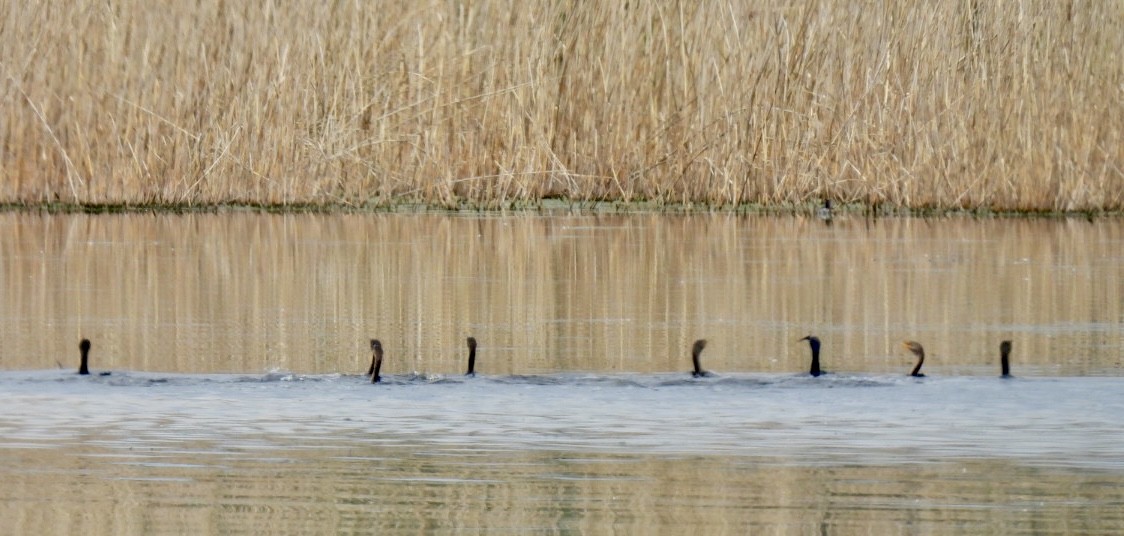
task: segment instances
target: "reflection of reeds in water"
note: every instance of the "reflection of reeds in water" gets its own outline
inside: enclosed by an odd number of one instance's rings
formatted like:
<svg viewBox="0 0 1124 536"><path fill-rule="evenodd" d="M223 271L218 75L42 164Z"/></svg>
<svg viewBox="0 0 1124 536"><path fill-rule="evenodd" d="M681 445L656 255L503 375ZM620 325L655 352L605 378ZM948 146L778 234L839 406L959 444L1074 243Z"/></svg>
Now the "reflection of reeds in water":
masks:
<svg viewBox="0 0 1124 536"><path fill-rule="evenodd" d="M298 448L272 447L264 460L255 450L235 456L223 451L223 464L214 463L216 449L212 442L186 443L184 448L157 451L161 457L85 443L63 455L56 449L30 448L16 451L25 465L2 474L13 497L46 496L53 500L21 501L21 514L6 521L14 534L120 534L123 519L152 533L208 533L218 526L229 532L442 532L484 526L521 532L528 526L548 526L564 532L596 532L608 525L626 533L681 532L740 535L748 525L769 533L821 533L824 527L865 527L861 532L893 532L905 522L924 533L941 533L950 523L966 527L1012 527L1034 521L1036 533L1120 533L1124 522L1114 507L1123 497L1120 473L1096 474L1101 485L1090 486L1088 471L1042 467L1002 459L954 460L945 463L805 465L733 456L645 456L529 449L476 450L469 455L452 445L395 448L333 439L322 449L305 437ZM1038 500L1034 512L1009 507L1012 487ZM898 497L942 497L942 503L895 507ZM95 429L86 433L110 446L122 442L118 435L103 436ZM89 478L76 487L75 478L95 470L118 478ZM89 508L94 497L120 505L114 508ZM834 497L839 502L829 509L821 503ZM118 463L96 462L108 456ZM18 470L28 466L50 470Z"/></svg>
<svg viewBox="0 0 1124 536"><path fill-rule="evenodd" d="M458 375L464 372L465 337L470 334L487 346L487 374L572 371L682 373L691 341L706 335L708 368L726 373L750 371L800 373L808 371L807 348L798 337L815 332L831 343L830 371L901 372L900 340L913 336L937 352L925 367L945 374L960 366L992 375L997 342L1015 338L1021 371L1032 365L1057 364L1072 374L1102 366L1122 349L1110 326L1121 316L1124 270L1116 247L1124 238L1122 222L999 220L838 220L830 230L814 218L725 216L590 216L475 218L422 215L327 216L238 214L74 216L0 213L0 226L11 231L0 243L3 292L0 337L5 343L4 368L49 368L72 359L78 334L96 341L99 369L255 373L269 369L362 374L370 363L368 340L376 334L387 349L384 376L413 371Z"/></svg>
<svg viewBox="0 0 1124 536"><path fill-rule="evenodd" d="M1121 180L1123 107L1119 106L1124 15L1117 2L895 2L875 9L847 2L736 2L668 8L660 2L495 1L434 3L419 9L413 1L343 2L326 9L264 2L124 2L113 10L94 0L76 0L45 11L35 3L14 3L5 13L2 52L0 158L4 165L0 201L333 203L358 204L419 200L440 205L463 201L488 206L553 197L592 200L775 204L822 199L919 207L986 206L1009 209L1086 209L1124 206Z"/></svg>

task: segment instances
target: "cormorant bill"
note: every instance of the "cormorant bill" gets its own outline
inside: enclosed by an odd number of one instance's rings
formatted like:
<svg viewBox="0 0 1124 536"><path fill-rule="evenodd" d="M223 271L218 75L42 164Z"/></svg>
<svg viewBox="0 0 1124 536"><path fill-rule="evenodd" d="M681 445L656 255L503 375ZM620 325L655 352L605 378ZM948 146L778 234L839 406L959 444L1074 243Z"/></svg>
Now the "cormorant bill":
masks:
<svg viewBox="0 0 1124 536"><path fill-rule="evenodd" d="M694 342L692 349L692 360L694 369L692 373L692 377L703 377L709 375L709 372L702 369L700 360L701 354L707 343L706 339L699 339Z"/></svg>
<svg viewBox="0 0 1124 536"><path fill-rule="evenodd" d="M371 377L371 383L376 383L381 380L380 371L383 359L383 349L380 341L376 339L370 339L370 345L372 352L372 362L367 374Z"/></svg>
<svg viewBox="0 0 1124 536"><path fill-rule="evenodd" d="M1003 340L1000 345L1001 359L1001 377L1007 378L1010 377L1009 356L1012 348L1012 344L1010 340Z"/></svg>
<svg viewBox="0 0 1124 536"><path fill-rule="evenodd" d="M79 347L81 354L80 366L78 370L78 375L89 375L88 362L88 355L91 348L91 344L89 340L84 338L80 342Z"/></svg>
<svg viewBox="0 0 1124 536"><path fill-rule="evenodd" d="M477 343L476 339L473 337L467 337L467 344L469 349L468 368L465 376L475 376L474 366L475 366Z"/></svg>
<svg viewBox="0 0 1124 536"><path fill-rule="evenodd" d="M816 336L809 335L799 340L802 341L808 341L811 349L812 356L810 372L811 376L816 377L822 374L819 357L821 342Z"/></svg>
<svg viewBox="0 0 1124 536"><path fill-rule="evenodd" d="M920 370L923 364L925 355L923 347L920 343L913 341L903 341L902 346L915 355L918 359L917 363L910 373L910 376L915 377L924 377L925 375L920 372Z"/></svg>

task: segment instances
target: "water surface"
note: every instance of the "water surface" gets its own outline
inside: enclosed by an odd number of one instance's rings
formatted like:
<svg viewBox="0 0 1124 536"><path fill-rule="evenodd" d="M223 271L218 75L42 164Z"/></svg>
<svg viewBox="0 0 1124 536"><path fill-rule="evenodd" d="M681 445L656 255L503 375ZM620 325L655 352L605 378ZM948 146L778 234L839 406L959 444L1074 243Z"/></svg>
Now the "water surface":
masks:
<svg viewBox="0 0 1124 536"><path fill-rule="evenodd" d="M1124 390L1119 371L1124 347L1124 225L1121 221L843 219L830 226L800 217L585 215L478 217L435 215L60 215L0 213L0 408L0 516L11 533L472 532L527 532L886 533L1107 533L1124 531ZM372 385L364 376L371 336L388 348L383 383ZM110 376L81 377L73 373L79 337L93 340L93 370L113 370ZM715 375L696 379L687 375L689 343L700 336L710 340L703 362ZM808 345L797 340L810 332L823 338L825 377L807 377ZM924 342L927 378L906 377L913 360L899 346L906 337ZM998 379L997 346L1014 340L1014 379ZM467 335L481 340L477 378L462 377Z"/></svg>
<svg viewBox="0 0 1124 536"><path fill-rule="evenodd" d="M482 371L511 374L573 371L662 372L685 370L691 340L708 338L707 366L720 371L792 372L807 368L807 347L797 339L812 332L824 340L825 366L834 371L871 372L907 371L913 360L899 346L907 338L925 343L930 371L954 375L994 374L999 341L1013 339L1017 364L1051 375L1117 375L1124 350L1124 221L1118 220L938 219L842 220L829 227L814 219L787 217L625 215L465 217L438 215L293 215L229 214L98 216L0 213L0 284L5 297L0 307L0 369L40 369L73 362L78 339L91 338L101 368L175 372L251 372L344 373L366 371L368 338L380 338L388 352L388 372L452 373L463 369L465 336L480 340Z"/></svg>
<svg viewBox="0 0 1124 536"><path fill-rule="evenodd" d="M520 532L690 530L742 534L748 527L781 532L1058 532L1117 532L1124 527L1124 403L1117 378L908 378L898 375L727 375L694 380L682 374L437 377L393 376L374 386L361 375L176 375L126 372L88 379L63 371L6 372L0 380L3 396L0 508L17 532L147 533L292 531L325 533L476 529Z"/></svg>

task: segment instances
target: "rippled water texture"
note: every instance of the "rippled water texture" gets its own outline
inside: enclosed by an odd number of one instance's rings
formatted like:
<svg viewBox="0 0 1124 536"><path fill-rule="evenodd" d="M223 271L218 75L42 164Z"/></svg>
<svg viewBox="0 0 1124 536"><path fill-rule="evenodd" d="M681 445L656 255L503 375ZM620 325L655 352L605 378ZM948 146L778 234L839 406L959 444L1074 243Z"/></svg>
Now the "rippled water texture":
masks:
<svg viewBox="0 0 1124 536"><path fill-rule="evenodd" d="M840 219L832 226L800 217L685 216L205 215L57 215L0 213L0 492L0 533L125 534L283 532L326 533L496 531L512 532L897 533L1112 533L1124 530L1124 285L1124 222L1117 220ZM372 336L387 349L382 384L364 378ZM914 358L901 348L902 339L920 340L926 347L925 378L907 377ZM707 378L690 378L689 344L705 336ZM807 376L810 332L823 338L824 377ZM91 368L109 375L76 376L78 339L93 340ZM1012 339L1014 379L998 379L998 343ZM462 377L469 334L481 341L476 378Z"/></svg>

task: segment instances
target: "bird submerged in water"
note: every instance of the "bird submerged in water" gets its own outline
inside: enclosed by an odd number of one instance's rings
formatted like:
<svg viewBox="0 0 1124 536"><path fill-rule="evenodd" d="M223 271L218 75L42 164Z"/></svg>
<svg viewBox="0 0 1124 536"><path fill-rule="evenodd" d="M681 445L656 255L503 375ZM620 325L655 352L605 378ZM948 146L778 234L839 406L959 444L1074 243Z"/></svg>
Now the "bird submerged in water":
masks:
<svg viewBox="0 0 1124 536"><path fill-rule="evenodd" d="M692 358L693 366L692 377L703 377L708 376L711 374L701 368L701 354L706 346L707 342L705 339L699 339L694 342L692 348Z"/></svg>
<svg viewBox="0 0 1124 536"><path fill-rule="evenodd" d="M821 370L819 357L821 342L817 336L808 335L799 340L802 341L808 341L811 351L812 357L810 371L811 376L817 377L824 373Z"/></svg>
<svg viewBox="0 0 1124 536"><path fill-rule="evenodd" d="M369 369L367 373L371 380L371 383L377 383L381 380L380 371L383 359L383 349L380 341L376 339L370 339L370 347L372 351L372 361Z"/></svg>
<svg viewBox="0 0 1124 536"><path fill-rule="evenodd" d="M476 356L477 342L474 337L467 337L467 344L469 349L468 366L466 376L475 377L475 369L474 371Z"/></svg>
<svg viewBox="0 0 1124 536"><path fill-rule="evenodd" d="M1009 363L1009 355L1012 348L1012 344L1010 340L1005 340L1001 342L1000 348L1001 356L1000 362L1001 366L1001 378L1011 378Z"/></svg>
<svg viewBox="0 0 1124 536"><path fill-rule="evenodd" d="M921 344L915 341L903 341L902 347L914 354L918 359L917 363L910 373L910 376L915 377L924 377L925 375L920 372L925 357L924 350Z"/></svg>
<svg viewBox="0 0 1124 536"><path fill-rule="evenodd" d="M91 342L85 338L80 341L79 347L81 355L80 366L78 370L78 375L89 375L90 373L88 367L88 358L91 347ZM111 374L110 372L102 372L97 375L103 376L107 376Z"/></svg>

